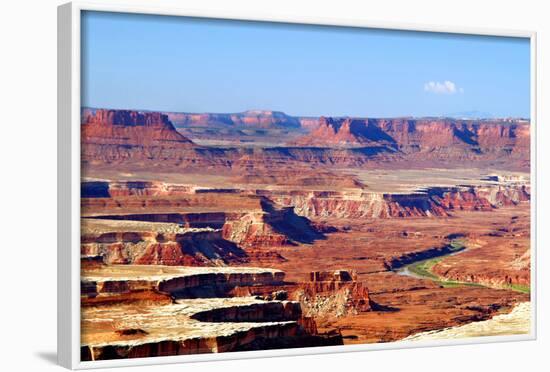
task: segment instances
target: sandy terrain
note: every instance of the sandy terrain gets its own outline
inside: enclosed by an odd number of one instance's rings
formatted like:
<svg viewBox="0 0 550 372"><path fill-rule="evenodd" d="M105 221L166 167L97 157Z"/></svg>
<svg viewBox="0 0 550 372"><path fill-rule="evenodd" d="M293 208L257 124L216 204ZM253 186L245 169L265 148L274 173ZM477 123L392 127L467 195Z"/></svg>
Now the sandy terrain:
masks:
<svg viewBox="0 0 550 372"><path fill-rule="evenodd" d="M491 319L436 331L426 332L421 333L410 336L404 339L404 341L417 341L438 340L462 338L473 337L494 336L524 334L529 333L531 328L531 305L529 301L517 304L510 313L495 316Z"/></svg>

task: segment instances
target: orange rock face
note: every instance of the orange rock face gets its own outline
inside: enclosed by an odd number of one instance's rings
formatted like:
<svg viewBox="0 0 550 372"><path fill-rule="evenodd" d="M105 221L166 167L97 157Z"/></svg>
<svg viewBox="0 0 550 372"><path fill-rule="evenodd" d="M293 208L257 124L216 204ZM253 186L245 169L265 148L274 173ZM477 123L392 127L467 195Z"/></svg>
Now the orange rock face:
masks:
<svg viewBox="0 0 550 372"><path fill-rule="evenodd" d="M189 266L207 266L226 263L244 263L248 261L246 252L234 243L223 238L221 231L202 229L192 229L176 233L152 232L131 232L135 225L128 226L124 222L110 221L109 225L116 225L127 232L104 232L97 233L89 231L89 225L94 226L95 222L83 224L84 232L82 236L81 255L88 258L94 257L107 264L169 265L174 266L178 265Z"/></svg>
<svg viewBox="0 0 550 372"><path fill-rule="evenodd" d="M317 128L310 134L296 141L296 145L307 146L318 146L327 147L331 146L353 145L357 146L373 144L380 145L392 145L395 141L390 137L378 126L368 120L354 119L337 119L321 117Z"/></svg>
<svg viewBox="0 0 550 372"><path fill-rule="evenodd" d="M506 147L514 151L523 151L528 150L529 124L524 122L482 121L443 119L434 120L422 119L338 119L321 117L315 130L310 134L298 139L296 143L303 146L319 146L323 147L349 145L359 146L370 144L388 145L400 149L411 151L415 148L426 150L445 147L480 148L485 149Z"/></svg>
<svg viewBox="0 0 550 372"><path fill-rule="evenodd" d="M172 147L175 146L188 146L193 145L191 141L176 131L166 115L156 112L149 112L143 113L135 111L121 110L105 110L101 109L92 114L88 114L83 120L81 131L81 136L84 143L124 145L159 145Z"/></svg>
<svg viewBox="0 0 550 372"><path fill-rule="evenodd" d="M327 217L350 218L397 218L412 217L449 216L450 211L457 210L490 210L497 207L517 204L530 199L530 188L525 185L514 185L510 186L437 187L431 188L422 193L394 194L381 194L364 192L360 193L330 192L270 192L262 191L261 194L282 205L294 207L297 213L303 216L312 218Z"/></svg>

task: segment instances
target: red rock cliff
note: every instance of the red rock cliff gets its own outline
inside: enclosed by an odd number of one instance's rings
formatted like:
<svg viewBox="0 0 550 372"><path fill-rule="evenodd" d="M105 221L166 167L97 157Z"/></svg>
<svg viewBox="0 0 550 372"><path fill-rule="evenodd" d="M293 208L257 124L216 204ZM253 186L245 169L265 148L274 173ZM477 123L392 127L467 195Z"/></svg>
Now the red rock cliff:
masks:
<svg viewBox="0 0 550 372"><path fill-rule="evenodd" d="M82 141L85 143L104 144L125 145L141 145L186 146L193 145L189 139L177 132L166 114L155 112L142 112L126 110L115 110L99 109L94 112L87 110L83 111L82 124Z"/></svg>
<svg viewBox="0 0 550 372"><path fill-rule="evenodd" d="M383 145L395 148L405 152L425 152L442 149L446 152L460 152L466 150L472 152L491 152L502 151L508 153L521 153L529 155L530 124L525 121L495 120L491 121L485 120L480 121L470 120L440 119L409 119L405 118L385 119L370 119L330 118L320 117L318 127L309 134L298 139L295 144L300 146L331 147L336 145L357 147L368 145Z"/></svg>

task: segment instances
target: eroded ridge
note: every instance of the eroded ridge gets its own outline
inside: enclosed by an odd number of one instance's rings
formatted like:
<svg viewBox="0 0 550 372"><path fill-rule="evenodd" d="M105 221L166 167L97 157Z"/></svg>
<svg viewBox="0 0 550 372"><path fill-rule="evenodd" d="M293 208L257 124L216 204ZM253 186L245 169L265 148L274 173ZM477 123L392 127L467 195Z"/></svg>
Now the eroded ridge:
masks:
<svg viewBox="0 0 550 372"><path fill-rule="evenodd" d="M225 267L211 268L120 265L85 269L82 278L82 360L94 360L190 354L286 347L332 345L343 343L339 334L325 335L319 334L312 319L303 316L299 302L273 298L267 299L257 296L238 296L239 289L281 285L285 274L279 270L241 267L235 268Z"/></svg>

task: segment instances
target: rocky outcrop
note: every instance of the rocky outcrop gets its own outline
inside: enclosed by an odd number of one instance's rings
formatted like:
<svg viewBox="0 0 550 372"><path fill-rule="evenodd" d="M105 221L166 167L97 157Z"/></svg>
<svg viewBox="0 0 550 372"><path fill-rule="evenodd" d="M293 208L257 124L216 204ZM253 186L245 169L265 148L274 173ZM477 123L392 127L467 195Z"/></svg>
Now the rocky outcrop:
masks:
<svg viewBox="0 0 550 372"><path fill-rule="evenodd" d="M114 110L98 109L92 114L88 114L83 119L81 129L81 136L83 144L108 145L160 146L175 147L189 147L193 145L191 141L177 132L172 124L166 115L156 112L142 112L126 110Z"/></svg>
<svg viewBox="0 0 550 372"><path fill-rule="evenodd" d="M530 127L529 122L522 120L481 120L431 119L372 119L330 118L320 117L318 127L309 134L302 137L295 141L293 145L304 146L327 147L356 147L377 145L397 149L405 154L422 153L422 158L460 158L471 159L497 155L519 157L529 160Z"/></svg>
<svg viewBox="0 0 550 372"><path fill-rule="evenodd" d="M381 146L393 146L396 141L386 133L378 126L368 120L352 119L348 118L344 119L337 119L321 117L317 128L311 133L299 139L294 144L304 146L329 147L337 146L363 146L371 144L375 144Z"/></svg>
<svg viewBox="0 0 550 372"><path fill-rule="evenodd" d="M381 119L329 118L321 117L317 129L308 136L303 137L300 141L315 140L321 143L363 144L372 141L383 141L394 144L400 148L419 147L424 149L462 145L478 146L484 148L491 146L499 146L528 145L530 128L529 122L524 120L477 120L437 119Z"/></svg>
<svg viewBox="0 0 550 372"><path fill-rule="evenodd" d="M134 181L122 182L95 181L90 181L86 182L81 182L81 198L108 197L146 196L186 195L195 193L198 188L190 185L173 184L161 182Z"/></svg>
<svg viewBox="0 0 550 372"><path fill-rule="evenodd" d="M285 273L279 270L264 268L236 267L200 267L152 265L119 265L84 268L81 279L83 291L81 295L94 296L105 294L114 295L146 290L152 290L177 296L179 298L211 297L222 296L235 287L243 287L259 285L267 285L274 286L282 284Z"/></svg>
<svg viewBox="0 0 550 372"><path fill-rule="evenodd" d="M83 302L82 317L81 360L92 360L129 358L267 349L272 348L299 347L342 344L341 334L327 335L319 334L312 318L303 318L299 302L273 299L267 300L251 297L227 297L230 288L267 285L273 286L280 285L285 275L279 270L241 267L200 268L151 266L105 266L100 268L84 269L82 277L82 295L86 298L94 298L93 302ZM156 292L170 294L174 302L168 303L162 300L155 304L155 296L147 295L150 303L142 302L137 306L128 300L131 295Z"/></svg>
<svg viewBox="0 0 550 372"><path fill-rule="evenodd" d="M267 200L262 201L262 209L261 213L249 213L238 220L234 220L227 223L223 226L224 235L227 239L235 242L245 247L255 248L270 247L275 247L285 245L293 245L297 243L303 243L310 244L317 239L323 239L323 234L317 231L306 218L296 215L292 207L285 207L281 208L276 206Z"/></svg>
<svg viewBox="0 0 550 372"><path fill-rule="evenodd" d="M243 306L228 308L218 308L195 313L190 317L205 322L269 322L292 321L298 321L302 316L301 308L299 303L291 301L269 301L267 302L261 302Z"/></svg>
<svg viewBox="0 0 550 372"><path fill-rule="evenodd" d="M92 113L86 111L86 115L83 119L83 124L107 126L132 126L155 127L170 127L171 123L168 119L167 115L157 112L142 112L127 110L117 110L99 109Z"/></svg>
<svg viewBox="0 0 550 372"><path fill-rule="evenodd" d="M128 261L129 253L120 253L133 251L131 262L139 263L151 258L152 263L173 264L177 265L184 257L174 252L184 251L186 265L209 261L229 263L243 262L244 257L236 246L245 248L247 255L262 256L265 248L293 245L300 243L312 244L314 240L323 238L323 234L318 231L307 218L297 215L292 207L279 207L264 197L217 190L210 191L179 185L153 184L135 182L107 184L97 187L98 182L92 182L83 187L88 198L83 198L81 203L83 216L89 217L106 222L126 221L176 224L182 228L195 230L177 234L161 233L159 242L155 237L147 239L150 244L144 245L144 239L137 239L132 248L127 245L133 242L112 241L110 246L93 244L83 245L87 256L91 256L93 252L99 252L106 257L113 257L114 252L120 252L115 257L124 257L123 261ZM105 242L102 237L99 242L94 236L83 235L83 243L92 243ZM280 256L270 254L266 259L281 259ZM160 257L175 258L157 262ZM192 255L195 260L189 261L187 255ZM111 263L122 263L115 260L107 259ZM195 229L207 229L202 232ZM141 236L148 235L145 231ZM120 194L124 196L111 196Z"/></svg>
<svg viewBox="0 0 550 372"><path fill-rule="evenodd" d="M132 226L123 231L118 231L94 233L88 233L84 232L81 238L81 254L83 258L95 257L100 259L103 263L110 264L168 265L207 266L234 263L243 263L248 262L248 257L245 251L232 242L223 238L222 231L209 228L192 228L178 232L138 231L132 231ZM113 224L118 221L113 220L104 222Z"/></svg>
<svg viewBox="0 0 550 372"><path fill-rule="evenodd" d="M301 216L312 218L334 217L339 218L380 218L413 217L446 216L453 210L490 210L494 208L516 204L530 199L530 186L523 184L506 185L435 187L414 193L400 194L387 194L358 191L340 192L295 191L285 192L257 191L262 195L283 206L293 206L296 213Z"/></svg>
<svg viewBox="0 0 550 372"><path fill-rule="evenodd" d="M362 283L357 281L357 276L355 272L343 270L337 270L329 272L311 272L307 281L299 284L292 297L299 301L306 316L310 316L318 318L337 317L369 311L371 310L371 305L367 288Z"/></svg>
<svg viewBox="0 0 550 372"><path fill-rule="evenodd" d="M305 218L296 215L291 207L269 213L262 210L229 213L223 212L171 213L111 214L93 217L105 221L133 221L176 224L189 231L175 234L159 233L140 233L135 237L135 241L115 240L123 236L133 236L131 232L114 234L113 241L108 241L112 234L103 234L99 236L83 235L83 254L90 256L96 253L101 254L110 263L129 263L129 254L120 252L132 252L131 256L132 262L143 263L147 260L157 260L170 257L175 259L162 260L162 264L178 265L180 261L187 265L212 262L234 263L247 261L246 256L253 252L257 253L266 248L293 245L297 243L310 243L323 237ZM187 262L189 254L195 258ZM125 257L121 261L112 257ZM246 255L240 247L245 248Z"/></svg>

